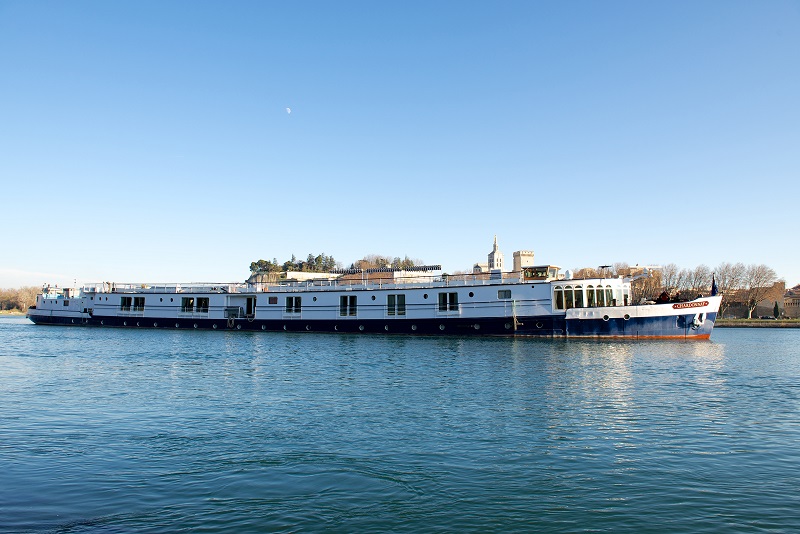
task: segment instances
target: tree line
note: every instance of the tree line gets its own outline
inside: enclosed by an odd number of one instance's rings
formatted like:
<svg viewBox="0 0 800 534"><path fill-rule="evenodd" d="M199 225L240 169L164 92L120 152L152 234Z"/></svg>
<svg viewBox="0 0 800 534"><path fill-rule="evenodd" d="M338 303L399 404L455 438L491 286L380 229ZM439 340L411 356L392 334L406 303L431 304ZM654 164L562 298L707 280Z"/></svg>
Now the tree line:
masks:
<svg viewBox="0 0 800 534"><path fill-rule="evenodd" d="M250 272L254 274L275 273L291 271L308 272L328 272L343 268L343 264L335 260L334 256L328 256L323 253L318 255L309 254L304 262L299 260L292 254L291 259L279 264L276 259L268 260L261 259L250 263ZM350 264L349 269L368 269L389 267L399 269L403 269L423 264L421 260L410 258L406 255L404 258L371 254Z"/></svg>
<svg viewBox="0 0 800 534"><path fill-rule="evenodd" d="M724 313L730 306L738 303L746 306L750 319L759 302L771 295L778 278L774 270L765 264L749 264L724 262L712 269L702 264L692 269L682 268L672 263L651 272L649 277L639 278L632 283L632 298L634 302L645 300L655 300L663 291L672 297L683 299L692 299L699 295L710 295L712 286L712 277L719 293L724 295L720 309L720 315L724 317ZM584 278L602 276L634 276L642 272L643 268L636 266L632 267L625 263L618 263L601 269L584 268L576 270L576 278Z"/></svg>
<svg viewBox="0 0 800 534"><path fill-rule="evenodd" d="M333 256L328 256L323 253L318 255L308 254L306 261L298 260L294 253L289 260L279 264L274 257L272 261L261 259L250 263L250 272L254 274L259 273L275 273L289 271L314 272L327 272L335 269L339 267L339 263L335 260Z"/></svg>
<svg viewBox="0 0 800 534"><path fill-rule="evenodd" d="M41 291L41 287L29 286L16 289L0 289L0 310L5 311L17 311L21 312L25 311L36 302L36 295Z"/></svg>

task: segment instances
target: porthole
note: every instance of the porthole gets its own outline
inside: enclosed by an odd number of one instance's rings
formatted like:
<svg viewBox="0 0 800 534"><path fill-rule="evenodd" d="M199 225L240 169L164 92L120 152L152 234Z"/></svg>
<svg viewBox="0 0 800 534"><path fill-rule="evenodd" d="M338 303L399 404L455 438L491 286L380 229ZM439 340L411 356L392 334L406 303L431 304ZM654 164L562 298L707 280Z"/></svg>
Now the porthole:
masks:
<svg viewBox="0 0 800 534"><path fill-rule="evenodd" d="M475 330L479 330L480 328L480 324L476 324L473 326Z"/></svg>
<svg viewBox="0 0 800 534"><path fill-rule="evenodd" d="M445 330L445 325L440 323L439 328L441 331Z"/></svg>
<svg viewBox="0 0 800 534"><path fill-rule="evenodd" d="M537 322L536 324L536 328L539 329L541 329L543 327L543 323L541 322Z"/></svg>
<svg viewBox="0 0 800 534"><path fill-rule="evenodd" d="M469 297L472 297L470 298L474 297L474 292L469 292Z"/></svg>
<svg viewBox="0 0 800 534"><path fill-rule="evenodd" d="M609 320L609 316L608 315L604 315L602 319L607 322Z"/></svg>
<svg viewBox="0 0 800 534"><path fill-rule="evenodd" d="M100 322L101 325L104 325L104 321L102 319Z"/></svg>
<svg viewBox="0 0 800 534"><path fill-rule="evenodd" d="M264 325L261 326L262 331L265 330L266 330L266 326Z"/></svg>
<svg viewBox="0 0 800 534"><path fill-rule="evenodd" d="M163 298L160 298L160 302L163 302Z"/></svg>
<svg viewBox="0 0 800 534"><path fill-rule="evenodd" d="M73 319L71 321L74 325L75 320Z"/></svg>
<svg viewBox="0 0 800 534"><path fill-rule="evenodd" d="M241 329L241 325L237 325L236 327L238 331L239 330Z"/></svg>
<svg viewBox="0 0 800 534"><path fill-rule="evenodd" d="M626 321L630 319L630 315L629 314L625 314L623 317L624 321L625 319Z"/></svg>
<svg viewBox="0 0 800 534"><path fill-rule="evenodd" d="M93 295L91 298L90 296L90 300L93 300L94 299Z"/></svg>
<svg viewBox="0 0 800 534"><path fill-rule="evenodd" d="M423 298L426 299L428 298L428 294L427 293L423 295Z"/></svg>
<svg viewBox="0 0 800 534"><path fill-rule="evenodd" d="M315 302L317 301L317 297L316 296L311 299Z"/></svg>
<svg viewBox="0 0 800 534"><path fill-rule="evenodd" d="M372 301L376 300L376 296L374 295L373 295L371 296L371 300L374 300Z"/></svg>
<svg viewBox="0 0 800 534"><path fill-rule="evenodd" d="M360 331L363 331L364 330L364 326L362 325L360 325L359 328Z"/></svg>
<svg viewBox="0 0 800 534"><path fill-rule="evenodd" d="M175 328L179 328L179 323L175 323Z"/></svg>
<svg viewBox="0 0 800 534"><path fill-rule="evenodd" d="M389 330L389 326L387 325L386 324L384 328L386 330L384 331L388 331Z"/></svg>
<svg viewBox="0 0 800 534"><path fill-rule="evenodd" d="M508 330L509 328L510 330L512 326L511 323L505 323L504 327Z"/></svg>
<svg viewBox="0 0 800 534"><path fill-rule="evenodd" d="M155 321L153 324L154 327L157 327L158 325L157 321L156 323Z"/></svg>
<svg viewBox="0 0 800 534"><path fill-rule="evenodd" d="M335 331L338 331L338 325L335 325L334 328Z"/></svg>
<svg viewBox="0 0 800 534"><path fill-rule="evenodd" d="M306 331L309 331L310 329L310 325L306 325L306 328L305 326Z"/></svg>
<svg viewBox="0 0 800 534"><path fill-rule="evenodd" d="M136 325L138 328L140 325L140 324L137 320Z"/></svg>
<svg viewBox="0 0 800 534"><path fill-rule="evenodd" d="M170 298L170 302L173 302L173 298Z"/></svg>
<svg viewBox="0 0 800 534"><path fill-rule="evenodd" d="M198 327L198 325L199 324L195 323L194 322L193 326L196 330Z"/></svg>
<svg viewBox="0 0 800 534"><path fill-rule="evenodd" d="M412 331L416 331L417 330L417 326L416 325L412 325L411 327Z"/></svg>
<svg viewBox="0 0 800 534"><path fill-rule="evenodd" d="M287 330L287 326L285 325L283 325L283 330L285 331Z"/></svg>
<svg viewBox="0 0 800 534"><path fill-rule="evenodd" d="M218 328L217 324L213 324L212 327L213 329L217 329Z"/></svg>

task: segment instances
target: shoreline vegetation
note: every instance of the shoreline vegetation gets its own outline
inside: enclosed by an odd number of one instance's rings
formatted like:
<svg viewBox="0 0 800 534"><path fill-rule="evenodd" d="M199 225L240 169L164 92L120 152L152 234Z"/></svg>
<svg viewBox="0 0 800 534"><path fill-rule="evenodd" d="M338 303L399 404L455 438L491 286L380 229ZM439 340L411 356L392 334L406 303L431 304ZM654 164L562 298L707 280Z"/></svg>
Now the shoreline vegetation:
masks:
<svg viewBox="0 0 800 534"><path fill-rule="evenodd" d="M29 307L35 304L37 294L41 292L41 287L30 286L13 289L0 288L0 314L5 315L25 315Z"/></svg>

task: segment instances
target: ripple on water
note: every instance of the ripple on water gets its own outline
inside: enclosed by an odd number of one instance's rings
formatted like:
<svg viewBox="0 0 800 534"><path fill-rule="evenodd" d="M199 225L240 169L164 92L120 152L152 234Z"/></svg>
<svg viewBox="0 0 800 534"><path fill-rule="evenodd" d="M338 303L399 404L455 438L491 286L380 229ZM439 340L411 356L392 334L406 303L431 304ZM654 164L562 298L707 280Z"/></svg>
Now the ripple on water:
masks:
<svg viewBox="0 0 800 534"><path fill-rule="evenodd" d="M0 483L0 531L114 532L316 530L363 531L557 531L739 531L800 529L797 410L800 358L798 334L718 330L710 343L612 343L529 340L266 334L34 327L21 320L1 319L0 329L6 348L0 358L0 448L4 474Z"/></svg>

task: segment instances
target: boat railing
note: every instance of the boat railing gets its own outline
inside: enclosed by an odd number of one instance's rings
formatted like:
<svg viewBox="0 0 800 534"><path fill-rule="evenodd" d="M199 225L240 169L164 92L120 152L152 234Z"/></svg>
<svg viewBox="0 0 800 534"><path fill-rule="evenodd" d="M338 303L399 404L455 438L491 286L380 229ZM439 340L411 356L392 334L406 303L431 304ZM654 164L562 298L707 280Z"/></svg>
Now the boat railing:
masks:
<svg viewBox="0 0 800 534"><path fill-rule="evenodd" d="M517 277L511 277L503 279L490 278L485 275L470 275L438 276L424 280L419 277L409 280L380 278L376 279L350 279L295 281L287 281L276 283L257 283L251 285L253 292L305 292L310 290L323 291L386 289L403 289L480 286L518 283L521 279Z"/></svg>
<svg viewBox="0 0 800 534"><path fill-rule="evenodd" d="M139 283L135 284L129 283L108 283L83 285L82 290L86 293L189 293L239 293L248 290L248 285L239 283L213 283L202 282L198 283Z"/></svg>
<svg viewBox="0 0 800 534"><path fill-rule="evenodd" d="M503 278L491 277L484 273L475 274L439 275L429 277L419 276L404 278L353 278L299 281L280 281L276 283L209 283L205 282L191 283L113 283L87 284L82 287L83 293L118 293L127 294L155 293L166 294L189 293L207 293L234 294L271 292L335 291L348 290L437 288L444 287L462 287L513 284L524 280L514 272Z"/></svg>

